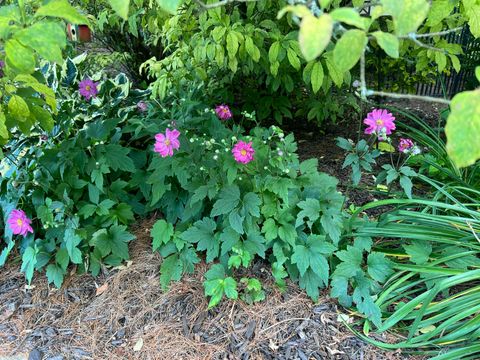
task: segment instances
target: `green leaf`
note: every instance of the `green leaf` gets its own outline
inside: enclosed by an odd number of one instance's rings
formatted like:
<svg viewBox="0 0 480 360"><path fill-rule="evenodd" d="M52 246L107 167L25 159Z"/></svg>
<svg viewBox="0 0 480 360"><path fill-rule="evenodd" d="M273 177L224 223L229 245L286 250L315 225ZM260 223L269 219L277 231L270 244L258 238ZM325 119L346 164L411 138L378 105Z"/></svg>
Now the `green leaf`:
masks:
<svg viewBox="0 0 480 360"><path fill-rule="evenodd" d="M12 95L8 103L8 109L11 116L12 116L17 120L22 122L26 120L30 114L30 112L29 108L27 104L22 97L21 97L17 95Z"/></svg>
<svg viewBox="0 0 480 360"><path fill-rule="evenodd" d="M15 33L14 38L24 45L34 49L42 57L47 60L61 63L63 62L61 50L66 47L66 40L65 31L59 23L55 22L43 21L44 22L39 22L32 25Z"/></svg>
<svg viewBox="0 0 480 360"><path fill-rule="evenodd" d="M312 228L314 222L320 218L320 204L318 200L310 198L308 198L304 201L300 201L297 205L301 210L297 215L295 227L299 226L304 223L304 218L308 218L307 224L309 228Z"/></svg>
<svg viewBox="0 0 480 360"><path fill-rule="evenodd" d="M268 218L263 224L262 231L265 235L266 240L269 241L276 239L278 235L278 229L274 219L270 218Z"/></svg>
<svg viewBox="0 0 480 360"><path fill-rule="evenodd" d="M287 51L287 55L289 62L294 69L298 71L299 69L300 71L301 64L297 54L292 48L288 48Z"/></svg>
<svg viewBox="0 0 480 360"><path fill-rule="evenodd" d="M334 254L343 262L338 264L334 272L334 276L340 276L350 278L356 275L358 271L362 271L360 266L363 258L362 250L352 246L347 246L347 250L338 251Z"/></svg>
<svg viewBox="0 0 480 360"><path fill-rule="evenodd" d="M399 58L399 41L397 37L389 33L384 32L380 31L377 31L372 33L376 40L379 46L384 50L386 54L393 58Z"/></svg>
<svg viewBox="0 0 480 360"><path fill-rule="evenodd" d="M430 242L426 241L418 241L414 240L411 245L402 245L408 255L410 255L410 260L418 265L424 264L427 262L432 251L432 246Z"/></svg>
<svg viewBox="0 0 480 360"><path fill-rule="evenodd" d="M357 283L352 296L353 300L356 304L359 311L366 315L377 327L381 325L381 312L378 306L374 302L372 297L370 293L370 289L371 285L370 281L362 275L363 276L357 276L356 281Z"/></svg>
<svg viewBox="0 0 480 360"><path fill-rule="evenodd" d="M158 5L164 10L169 13L173 15L177 13L177 10L180 5L182 2L182 0L157 0Z"/></svg>
<svg viewBox="0 0 480 360"><path fill-rule="evenodd" d="M281 46L279 41L275 41L270 47L269 50L269 59L270 63L273 63L278 60L277 59L280 51Z"/></svg>
<svg viewBox="0 0 480 360"><path fill-rule="evenodd" d="M5 114L2 112L0 112L0 137L4 139L8 139L9 137L9 132L5 124L6 120ZM1 156L0 159L1 161Z"/></svg>
<svg viewBox="0 0 480 360"><path fill-rule="evenodd" d="M304 246L300 245L296 246L293 254L291 258L291 263L296 264L301 276L303 276L310 264L309 254L309 250Z"/></svg>
<svg viewBox="0 0 480 360"><path fill-rule="evenodd" d="M430 6L428 0L382 0L383 9L385 13L390 15L394 18L395 31L397 35L406 35L415 32L425 19L429 11Z"/></svg>
<svg viewBox="0 0 480 360"><path fill-rule="evenodd" d="M260 217L260 208L259 208L262 202L261 201L260 197L256 194L252 192L249 192L244 196L243 201L243 205L246 212L255 217Z"/></svg>
<svg viewBox="0 0 480 360"><path fill-rule="evenodd" d="M151 230L151 235L153 239L152 242L152 247L153 251L157 250L163 244L167 244L171 239L174 232L174 229L172 224L166 222L166 221L162 219L157 221L154 225Z"/></svg>
<svg viewBox="0 0 480 360"><path fill-rule="evenodd" d="M333 57L331 51L328 55L329 56L325 55L325 61L330 76L335 85L340 88L342 86L343 82L343 73L334 62Z"/></svg>
<svg viewBox="0 0 480 360"><path fill-rule="evenodd" d="M480 81L480 66L477 66L475 69L475 75L479 83Z"/></svg>
<svg viewBox="0 0 480 360"><path fill-rule="evenodd" d="M180 280L183 272L183 265L180 259L177 254L173 254L163 259L160 269L160 283L163 290L167 290L169 285L171 281L176 281Z"/></svg>
<svg viewBox="0 0 480 360"><path fill-rule="evenodd" d="M310 14L309 14L303 18L300 24L299 41L301 51L307 62L315 59L323 52L329 43L332 34L333 26L333 21L330 15L324 13L318 18Z"/></svg>
<svg viewBox="0 0 480 360"><path fill-rule="evenodd" d="M119 16L125 20L127 20L128 17L129 5L130 0L108 0L110 5L112 8Z"/></svg>
<svg viewBox="0 0 480 360"><path fill-rule="evenodd" d="M319 293L319 288L323 288L323 282L321 278L315 273L310 269L305 272L305 274L299 278L299 285L301 288L306 290L308 296L314 301L318 301Z"/></svg>
<svg viewBox="0 0 480 360"><path fill-rule="evenodd" d="M340 304L346 307L350 307L352 303L352 299L350 295L348 295L348 279L345 277L337 276L333 276L331 283L331 296L338 299Z"/></svg>
<svg viewBox="0 0 480 360"><path fill-rule="evenodd" d="M229 221L230 225L237 233L242 234L244 233L243 224L245 217L240 215L238 210L233 210L229 215Z"/></svg>
<svg viewBox="0 0 480 360"><path fill-rule="evenodd" d="M216 223L211 219L206 217L196 222L188 229L181 234L180 238L190 243L196 243L200 241L204 242L215 241L217 240L214 237L214 232L216 229Z"/></svg>
<svg viewBox="0 0 480 360"><path fill-rule="evenodd" d="M311 75L311 81L312 89L314 93L317 93L321 87L323 83L324 77L323 67L319 61L318 61L313 64Z"/></svg>
<svg viewBox="0 0 480 360"><path fill-rule="evenodd" d="M336 65L340 71L345 72L353 68L360 58L363 52L366 44L368 40L366 35L364 31L358 30L349 30L345 32L336 45L333 52L333 59Z"/></svg>
<svg viewBox="0 0 480 360"><path fill-rule="evenodd" d="M382 283L393 273L391 260L385 258L385 254L377 252L373 252L368 255L367 262L368 270L367 270L370 276L377 281Z"/></svg>
<svg viewBox="0 0 480 360"><path fill-rule="evenodd" d="M228 54L230 58L234 58L237 53L239 46L238 39L234 32L231 31L227 34L226 39L226 46Z"/></svg>
<svg viewBox="0 0 480 360"><path fill-rule="evenodd" d="M58 266L54 264L49 264L46 269L46 273L48 281L48 283L52 283L53 282L56 287L60 288L63 282L65 271L65 270Z"/></svg>
<svg viewBox="0 0 480 360"><path fill-rule="evenodd" d="M411 199L412 197L412 189L413 185L411 179L407 176L400 176L400 185L403 189L408 198Z"/></svg>
<svg viewBox="0 0 480 360"><path fill-rule="evenodd" d="M205 295L211 297L208 307L211 308L217 305L221 300L224 294L231 299L238 299L237 285L236 281L230 277L226 277L224 267L220 264L214 264L205 274L206 281L204 283Z"/></svg>
<svg viewBox="0 0 480 360"><path fill-rule="evenodd" d="M76 236L75 230L71 228L67 228L65 231L64 236L64 240L67 251L71 261L75 264L81 264L82 262L82 254L80 250L79 250L77 246L81 243L81 239L77 234Z"/></svg>
<svg viewBox="0 0 480 360"><path fill-rule="evenodd" d="M119 170L131 172L135 172L135 166L132 159L128 155L130 149L121 146L117 144L109 144L104 146L106 151L105 157L110 168L114 170Z"/></svg>
<svg viewBox="0 0 480 360"><path fill-rule="evenodd" d="M355 9L351 8L344 7L342 8L338 8L329 13L334 21L342 22L356 27L363 30L367 30L366 22L366 18L361 17Z"/></svg>
<svg viewBox="0 0 480 360"><path fill-rule="evenodd" d="M103 257L112 254L124 260L128 260L128 247L127 243L135 238L132 234L126 231L126 226L120 225L112 225L109 230L103 229L99 230L92 235L91 245L95 246L100 252Z"/></svg>
<svg viewBox="0 0 480 360"><path fill-rule="evenodd" d="M70 258L68 252L66 248L61 248L59 249L58 249L55 255L55 260L58 265L64 270L66 270L69 264Z"/></svg>
<svg viewBox="0 0 480 360"><path fill-rule="evenodd" d="M38 9L34 17L47 16L61 18L65 19L67 22L75 24L89 24L88 19L79 13L74 7L69 4L68 0L52 0Z"/></svg>
<svg viewBox="0 0 480 360"><path fill-rule="evenodd" d="M31 114L37 121L38 121L40 125L45 131L49 132L53 129L54 125L54 121L51 114L48 111L41 107L36 105L34 105L30 108ZM1 132L0 135L1 137Z"/></svg>
<svg viewBox="0 0 480 360"><path fill-rule="evenodd" d="M35 68L35 58L33 50L30 49L22 45L21 43L14 39L10 39L5 42L6 61L8 65L13 67L20 72L29 74L34 72Z"/></svg>
<svg viewBox="0 0 480 360"><path fill-rule="evenodd" d="M354 242L354 247L355 247L363 251L366 250L364 251L370 252L373 242L371 238L370 237L360 236L356 236Z"/></svg>
<svg viewBox="0 0 480 360"><path fill-rule="evenodd" d="M25 273L25 277L30 285L33 275L33 274L37 260L36 258L37 252L33 247L27 247L24 252L22 256L22 260L21 271Z"/></svg>
<svg viewBox="0 0 480 360"><path fill-rule="evenodd" d="M447 152L457 167L465 167L474 164L480 157L480 143L478 140L480 137L480 90L468 91L456 95L451 102L451 111L446 123L445 131L447 138Z"/></svg>
<svg viewBox="0 0 480 360"><path fill-rule="evenodd" d="M240 200L240 192L239 188L235 185L231 185L226 187L222 189L219 194L219 199L215 203L212 210L211 215L212 217L221 215L226 214L232 211L238 204Z"/></svg>

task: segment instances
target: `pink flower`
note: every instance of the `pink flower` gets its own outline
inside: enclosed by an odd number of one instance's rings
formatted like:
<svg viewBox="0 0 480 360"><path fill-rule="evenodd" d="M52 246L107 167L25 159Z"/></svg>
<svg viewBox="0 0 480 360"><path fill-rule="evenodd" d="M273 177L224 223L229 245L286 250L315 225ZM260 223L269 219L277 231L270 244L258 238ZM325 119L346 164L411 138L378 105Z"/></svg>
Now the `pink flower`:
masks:
<svg viewBox="0 0 480 360"><path fill-rule="evenodd" d="M220 120L227 120L231 118L232 118L232 114L228 106L223 104L221 105L216 106L215 111Z"/></svg>
<svg viewBox="0 0 480 360"><path fill-rule="evenodd" d="M412 140L411 139L401 138L398 146L398 150L402 153L406 153L410 151L414 146L414 144Z"/></svg>
<svg viewBox="0 0 480 360"><path fill-rule="evenodd" d="M33 230L31 226L31 220L28 218L23 210L18 210L14 209L10 214L7 222L13 234L18 235L26 236L28 232L33 233Z"/></svg>
<svg viewBox="0 0 480 360"><path fill-rule="evenodd" d="M246 143L242 141L238 141L235 145L232 150L233 155L235 160L239 163L247 164L248 163L254 159L253 156L255 152L255 151L252 147L252 142Z"/></svg>
<svg viewBox="0 0 480 360"><path fill-rule="evenodd" d="M146 112L148 109L148 104L144 101L139 101L137 104L137 109L141 112Z"/></svg>
<svg viewBox="0 0 480 360"><path fill-rule="evenodd" d="M163 157L169 156L173 156L173 150L180 148L180 143L178 139L180 132L175 129L171 131L167 128L165 135L160 133L155 136L156 142L154 147L154 151L159 153Z"/></svg>
<svg viewBox="0 0 480 360"><path fill-rule="evenodd" d="M80 95L84 97L87 101L94 97L98 94L98 92L97 85L99 84L94 82L90 79L87 78L85 79L79 83L79 89Z"/></svg>
<svg viewBox="0 0 480 360"><path fill-rule="evenodd" d="M386 110L378 109L374 109L373 111L367 114L367 118L364 119L364 124L368 125L365 131L366 134L383 134L390 135L395 128L395 117L390 113Z"/></svg>

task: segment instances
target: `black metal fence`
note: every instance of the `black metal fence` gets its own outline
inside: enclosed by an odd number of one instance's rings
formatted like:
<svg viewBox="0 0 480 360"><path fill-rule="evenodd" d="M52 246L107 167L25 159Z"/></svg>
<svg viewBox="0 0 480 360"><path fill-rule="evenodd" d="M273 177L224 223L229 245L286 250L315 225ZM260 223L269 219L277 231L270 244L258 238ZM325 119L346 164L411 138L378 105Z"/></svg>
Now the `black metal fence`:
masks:
<svg viewBox="0 0 480 360"><path fill-rule="evenodd" d="M462 47L463 54L458 55L461 65L461 69L458 73L453 69L449 74L443 73L437 73L436 77L427 82L421 82L407 88L403 86L395 92L410 93L415 93L419 95L447 97L450 98L459 92L466 90L472 89L478 86L478 81L475 76L475 67L480 65L480 39L475 39L471 33L467 25L460 31L450 33L442 37L449 43L458 44ZM376 72L370 73L371 80L376 84L379 90L390 89L394 83L403 83L398 77L402 76L402 72L393 73L386 76L380 72L380 67L378 67ZM407 72L413 76L416 71L416 64L412 61L407 67ZM365 5L361 13L369 15L371 7ZM436 67L436 63L431 65Z"/></svg>

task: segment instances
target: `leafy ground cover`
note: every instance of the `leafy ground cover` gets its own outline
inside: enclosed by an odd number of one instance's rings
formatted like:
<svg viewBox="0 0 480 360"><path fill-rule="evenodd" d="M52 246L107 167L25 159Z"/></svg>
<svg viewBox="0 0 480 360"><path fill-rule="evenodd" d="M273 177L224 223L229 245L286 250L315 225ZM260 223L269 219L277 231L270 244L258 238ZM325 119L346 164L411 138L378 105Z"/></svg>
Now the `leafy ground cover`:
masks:
<svg viewBox="0 0 480 360"><path fill-rule="evenodd" d="M208 302L204 295L202 282L208 267L200 263L194 275L188 275L180 282L175 282L167 293L159 287L158 264L161 258L151 250L151 240L147 231L156 222L153 217L135 225L131 232L137 236L130 249L132 257L128 263L101 276L81 275L68 276L61 289L51 288L43 275L36 278L28 290L18 265L11 264L1 270L0 291L0 327L1 357L16 354L19 359L41 353L44 359L133 358L142 359L163 359L167 357L178 359L222 359L226 357L244 359L383 359L388 360L421 358L383 351L358 339L339 320L339 313L347 314L323 292L318 303L313 303L299 287L289 282L285 293L280 292L263 262L256 263L243 275L260 277L266 292L265 301L250 305L240 302L223 301L218 307L208 310ZM383 341L394 341L394 337L377 337Z"/></svg>

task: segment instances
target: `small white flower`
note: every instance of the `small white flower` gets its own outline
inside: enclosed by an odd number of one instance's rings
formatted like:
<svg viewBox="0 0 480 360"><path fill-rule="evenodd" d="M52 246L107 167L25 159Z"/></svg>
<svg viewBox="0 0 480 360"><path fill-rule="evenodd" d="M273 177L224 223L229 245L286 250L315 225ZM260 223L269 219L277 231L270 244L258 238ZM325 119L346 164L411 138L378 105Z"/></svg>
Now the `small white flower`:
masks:
<svg viewBox="0 0 480 360"><path fill-rule="evenodd" d="M242 177L237 178L241 181L242 179Z"/></svg>
<svg viewBox="0 0 480 360"><path fill-rule="evenodd" d="M97 162L94 164L98 167L100 164L101 163Z"/></svg>
<svg viewBox="0 0 480 360"><path fill-rule="evenodd" d="M278 156L283 156L283 151L280 150L277 152Z"/></svg>
<svg viewBox="0 0 480 360"><path fill-rule="evenodd" d="M215 139L211 138L210 141L212 144L215 143Z"/></svg>
<svg viewBox="0 0 480 360"><path fill-rule="evenodd" d="M232 141L236 141L238 139L234 136L232 136L231 139Z"/></svg>
<svg viewBox="0 0 480 360"><path fill-rule="evenodd" d="M225 148L225 152L229 152L229 149L227 148Z"/></svg>
<svg viewBox="0 0 480 360"><path fill-rule="evenodd" d="M213 158L214 160L218 160L218 156L216 155L214 155Z"/></svg>
<svg viewBox="0 0 480 360"><path fill-rule="evenodd" d="M100 145L101 143L103 146L104 142L105 141L100 141Z"/></svg>
<svg viewBox="0 0 480 360"><path fill-rule="evenodd" d="M91 150L91 146L87 146L87 150Z"/></svg>
<svg viewBox="0 0 480 360"><path fill-rule="evenodd" d="M217 150L216 148L215 153L218 154L219 152L218 148Z"/></svg>
<svg viewBox="0 0 480 360"><path fill-rule="evenodd" d="M268 167L266 166L264 166L264 170L268 170Z"/></svg>
<svg viewBox="0 0 480 360"><path fill-rule="evenodd" d="M200 170L203 171L204 171L204 167L200 167Z"/></svg>
<svg viewBox="0 0 480 360"><path fill-rule="evenodd" d="M290 171L289 169L285 169L284 171L287 175Z"/></svg>
<svg viewBox="0 0 480 360"><path fill-rule="evenodd" d="M280 133L278 134L279 138L284 138L284 133Z"/></svg>
<svg viewBox="0 0 480 360"><path fill-rule="evenodd" d="M192 138L189 140L191 144L192 143L195 141L194 138Z"/></svg>

